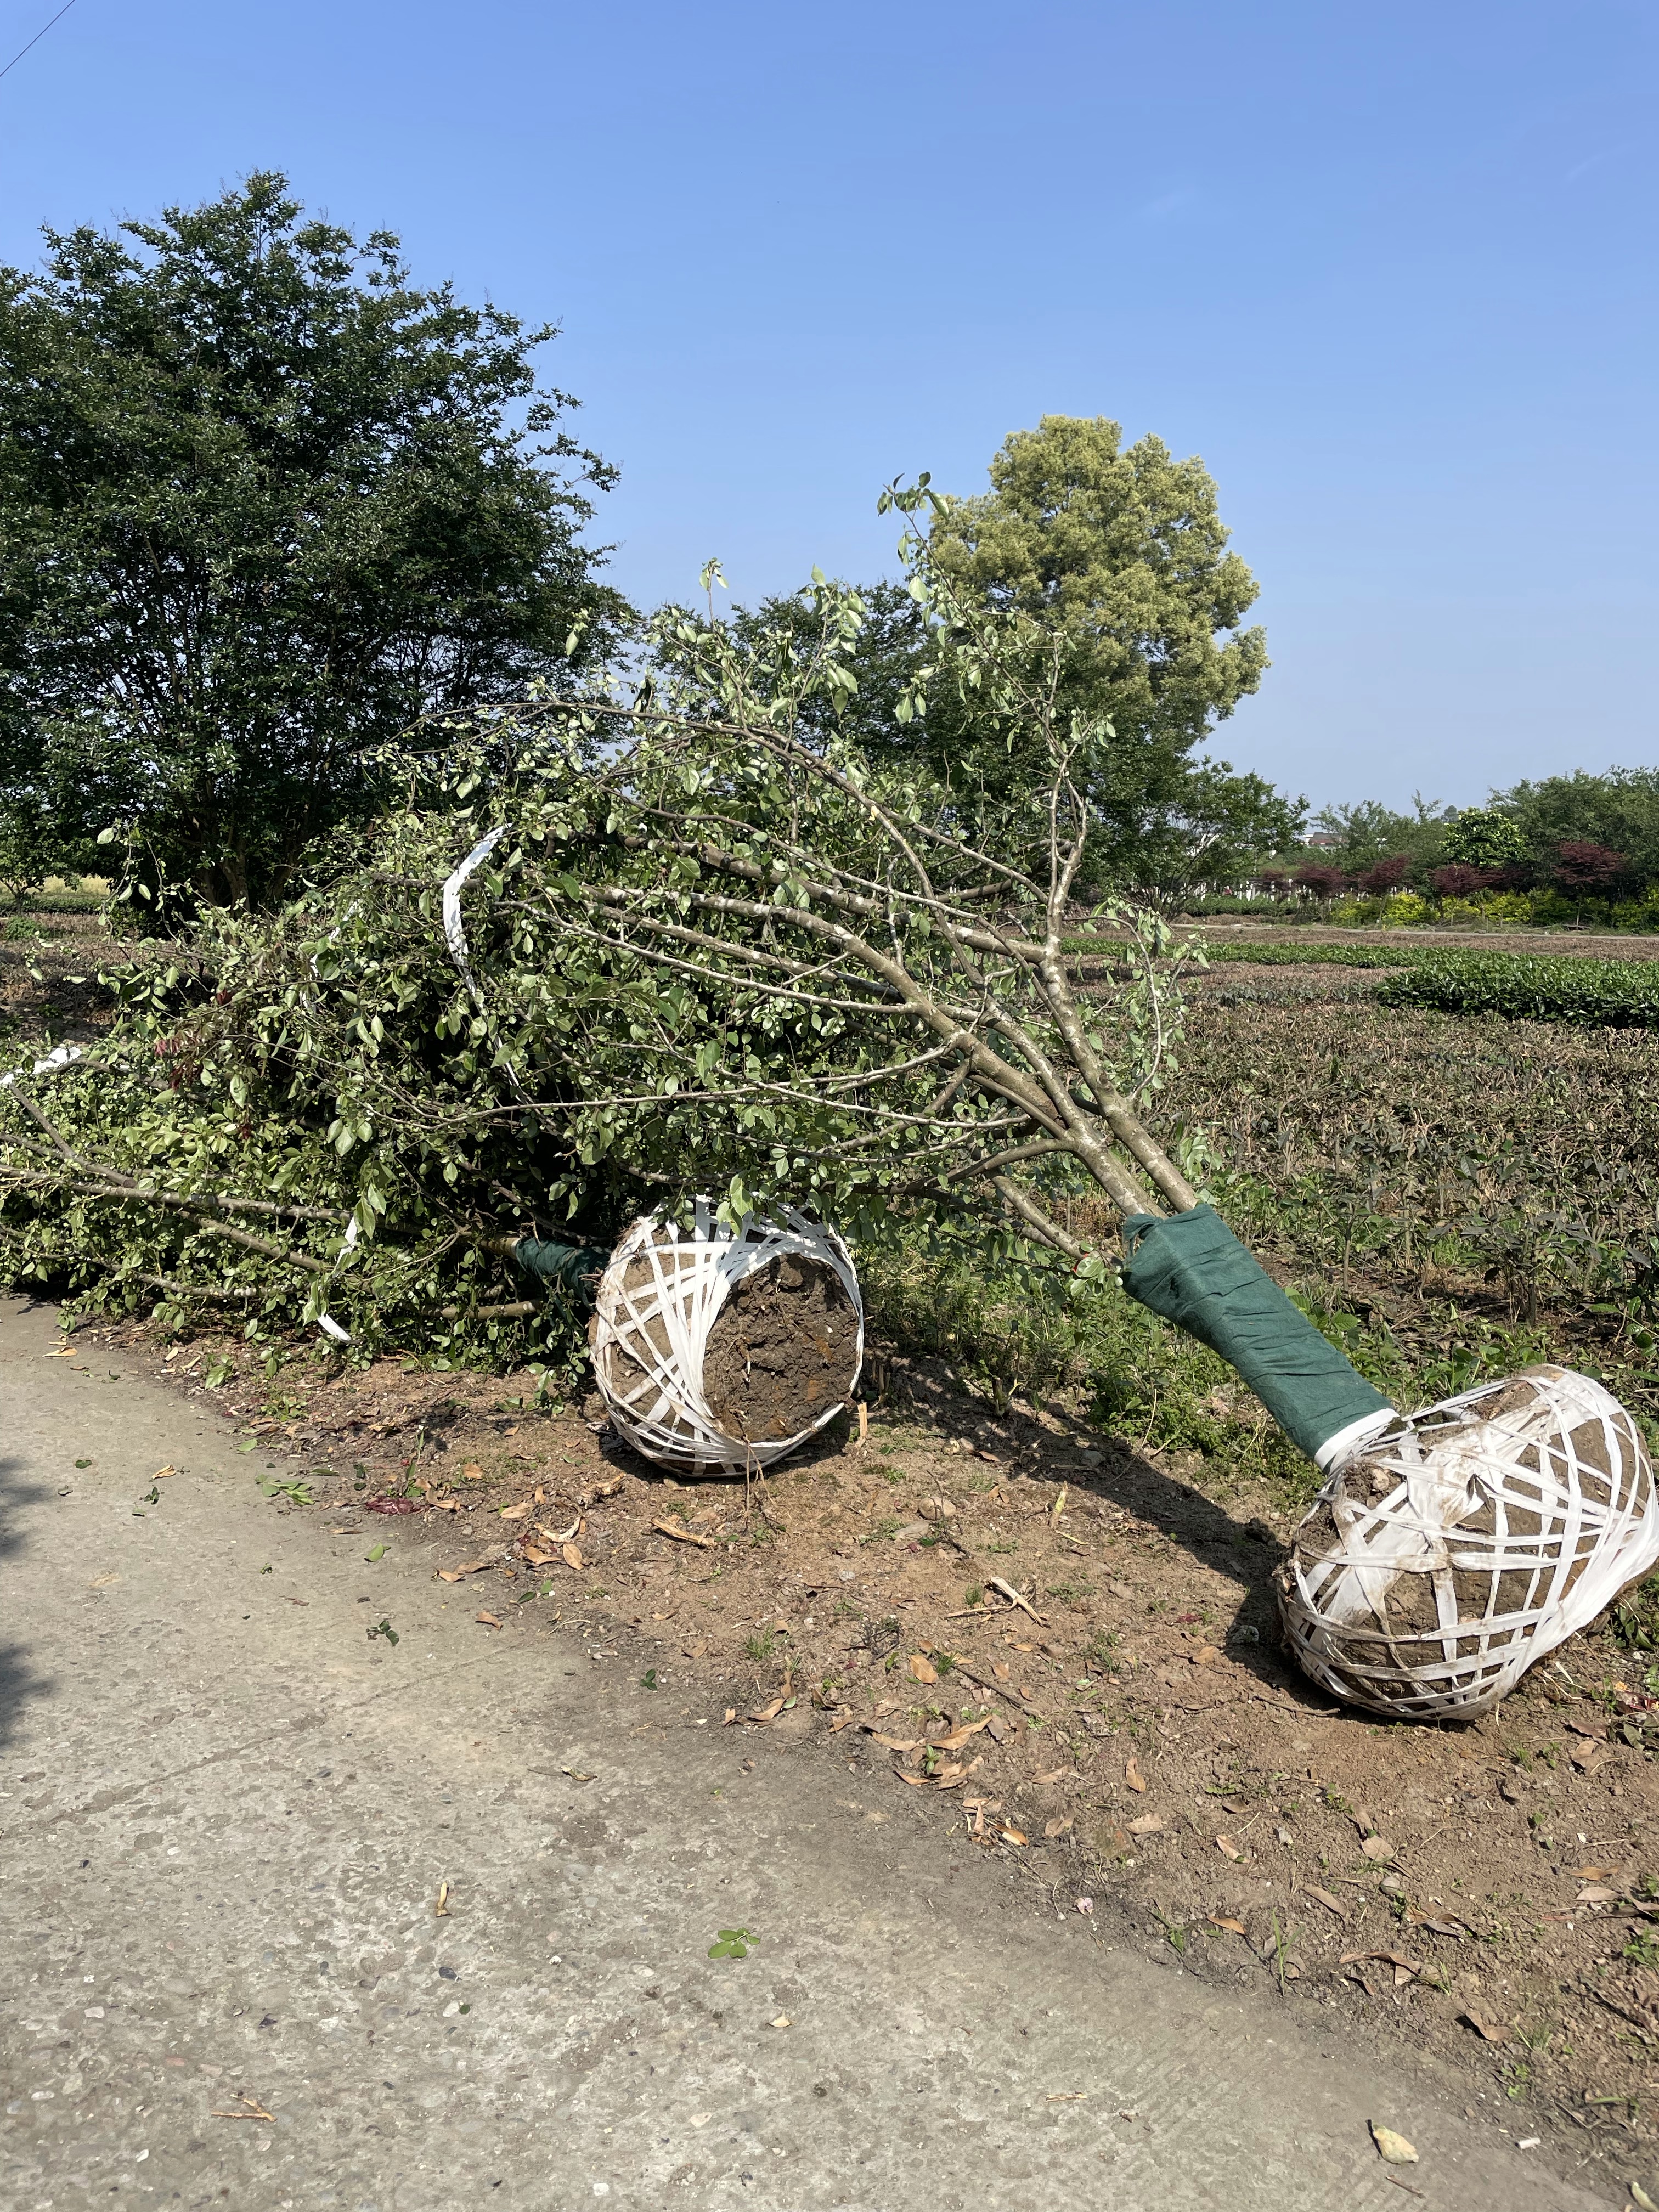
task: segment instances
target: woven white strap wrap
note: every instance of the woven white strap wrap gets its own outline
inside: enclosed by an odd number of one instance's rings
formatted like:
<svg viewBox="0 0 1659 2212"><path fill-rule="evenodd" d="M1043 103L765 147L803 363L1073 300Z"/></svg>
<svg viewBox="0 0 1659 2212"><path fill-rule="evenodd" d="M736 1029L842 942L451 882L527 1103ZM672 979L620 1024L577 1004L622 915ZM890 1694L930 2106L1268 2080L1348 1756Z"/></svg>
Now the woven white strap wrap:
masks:
<svg viewBox="0 0 1659 2212"><path fill-rule="evenodd" d="M1340 1540L1334 1549L1301 1537L1280 1578L1280 1608L1296 1656L1317 1682L1348 1701L1402 1717L1473 1717L1493 1708L1534 1662L1591 1622L1628 1583L1659 1564L1659 1516L1648 1454L1632 1418L1600 1383L1568 1370L1545 1365L1450 1399L1412 1416L1334 1471L1309 1521L1328 1507ZM1432 1597L1433 1626L1407 1628L1384 1602L1403 1577L1421 1577ZM1588 1426L1600 1442L1607 1471L1579 1455L1572 1437ZM1526 1384L1527 1402L1483 1419L1480 1407ZM1462 1525L1490 1507L1491 1531ZM1471 1578L1485 1596L1478 1610L1468 1609Z"/></svg>
<svg viewBox="0 0 1659 2212"><path fill-rule="evenodd" d="M617 1430L643 1455L670 1468L734 1473L768 1467L804 1443L843 1408L844 1398L828 1406L807 1428L787 1438L745 1442L719 1429L702 1391L703 1360L710 1330L734 1285L775 1259L793 1255L823 1263L836 1272L851 1301L857 1328L854 1380L863 1352L863 1307L855 1273L845 1246L834 1232L785 1207L785 1225L750 1216L735 1237L713 1220L707 1201L697 1201L695 1231L688 1237L659 1218L641 1218L631 1226L614 1251L598 1290L593 1360L596 1380ZM629 1289L624 1280L632 1264L646 1262L650 1279ZM653 1341L653 1323L659 1326L666 1346Z"/></svg>

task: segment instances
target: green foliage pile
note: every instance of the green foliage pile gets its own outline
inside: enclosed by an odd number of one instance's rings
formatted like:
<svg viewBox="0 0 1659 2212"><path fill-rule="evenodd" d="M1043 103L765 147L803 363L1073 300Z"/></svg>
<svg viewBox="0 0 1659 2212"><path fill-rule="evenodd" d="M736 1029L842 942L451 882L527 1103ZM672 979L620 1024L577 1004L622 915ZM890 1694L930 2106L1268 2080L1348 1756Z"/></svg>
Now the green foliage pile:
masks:
<svg viewBox="0 0 1659 2212"><path fill-rule="evenodd" d="M1609 1028L1641 1029L1659 1027L1659 963L1473 954L1426 959L1385 979L1378 987L1377 997L1384 1006L1416 1007L1462 1014L1493 1014L1510 1018Z"/></svg>
<svg viewBox="0 0 1659 2212"><path fill-rule="evenodd" d="M1130 1211L1146 1201L1112 1155L1126 1088L1142 1096L1176 1066L1178 949L1124 913L1130 975L1103 1005L1081 1012L1065 975L1059 930L1089 817L1068 764L1099 738L1085 727L1055 741L1054 848L1040 882L998 856L1026 836L1027 798L975 814L988 845L969 843L953 793L844 747L806 747L792 732L799 698L843 687L858 598L823 586L817 650L783 637L743 651L723 629L671 614L656 640L659 666L682 670L634 702L537 700L445 727L441 776L405 757L407 802L362 832L343 829L313 854L301 890L273 913L214 908L109 978L121 1012L113 1032L70 1066L18 1073L0 1094L0 1255L6 1273L115 1304L234 1309L252 1335L307 1322L349 1335L359 1354L400 1342L445 1358L576 1357L574 1316L544 1311L514 1277L513 1243L524 1234L603 1246L635 1212L714 1194L729 1220L780 1202L816 1208L858 1240L943 1218L978 1220L981 1255L1086 1297L1108 1269L1054 1223L1060 1197L1098 1184ZM1016 617L955 641L964 661L975 652L988 714L1052 715L1054 659L1036 625ZM447 941L442 888L471 848L466 966ZM933 618L974 630L945 589ZM925 549L908 539L927 592Z"/></svg>

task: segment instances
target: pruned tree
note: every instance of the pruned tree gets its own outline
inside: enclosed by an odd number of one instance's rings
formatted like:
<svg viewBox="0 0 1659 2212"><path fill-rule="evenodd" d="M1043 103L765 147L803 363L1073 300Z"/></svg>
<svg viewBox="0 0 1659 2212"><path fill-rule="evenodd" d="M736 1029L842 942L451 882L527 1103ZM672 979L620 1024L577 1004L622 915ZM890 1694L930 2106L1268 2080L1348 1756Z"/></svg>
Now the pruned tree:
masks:
<svg viewBox="0 0 1659 2212"><path fill-rule="evenodd" d="M448 778L349 856L327 887L263 928L222 918L125 982L133 1017L93 1063L13 1087L0 1114L0 1191L16 1194L31 1265L52 1252L183 1295L190 1282L281 1305L269 1261L288 1257L287 1306L367 1339L434 1310L465 1326L535 1308L503 1292L522 1236L593 1221L596 1188L612 1206L717 1192L732 1216L782 1200L815 1207L857 1237L951 1216L1083 1295L1111 1276L1232 1358L1306 1449L1382 1405L1219 1224L1146 1116L1178 1052L1182 950L1157 918L1114 902L1079 931L1073 902L1093 828L1087 775L1103 728L1065 704L1066 633L962 598L915 530L903 542L913 589L993 720L1050 763L1039 818L915 778L801 726L801 702L842 693L860 613L853 594L818 586L816 635L740 644L719 625L670 614L655 640L662 675L644 695L528 701L446 732Z"/></svg>

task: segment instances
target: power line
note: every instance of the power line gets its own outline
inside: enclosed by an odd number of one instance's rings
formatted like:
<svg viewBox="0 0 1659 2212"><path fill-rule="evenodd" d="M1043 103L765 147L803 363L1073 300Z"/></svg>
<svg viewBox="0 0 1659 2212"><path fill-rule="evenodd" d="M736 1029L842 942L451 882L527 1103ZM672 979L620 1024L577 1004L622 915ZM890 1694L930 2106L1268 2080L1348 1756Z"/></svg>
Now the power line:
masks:
<svg viewBox="0 0 1659 2212"><path fill-rule="evenodd" d="M70 9L75 3L75 0L65 0L65 3L50 21L0 70L0 77L4 77L46 33Z"/></svg>

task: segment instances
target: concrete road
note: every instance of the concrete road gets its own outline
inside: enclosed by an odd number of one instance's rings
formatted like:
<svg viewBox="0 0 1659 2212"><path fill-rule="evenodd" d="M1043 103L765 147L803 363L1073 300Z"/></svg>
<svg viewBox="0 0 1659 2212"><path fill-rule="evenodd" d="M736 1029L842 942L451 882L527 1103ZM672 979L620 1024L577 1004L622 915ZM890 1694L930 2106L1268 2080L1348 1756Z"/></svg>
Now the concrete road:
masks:
<svg viewBox="0 0 1659 2212"><path fill-rule="evenodd" d="M639 1658L516 1613L500 1634L475 1623L478 1599L434 1580L421 1540L391 1522L349 1538L264 1498L228 1432L100 1348L64 1359L50 1312L0 1304L0 1885L4 2106L0 2200L9 2212L153 2204L416 2212L439 2208L1009 2208L1009 2212L1573 2212L1624 2202L1612 2179L1564 2180L1510 2139L1514 2112L1466 2121L1455 2085L1370 2063L1318 2006L1227 1995L1103 1942L1085 1918L1042 1917L1018 1875L976 1855L884 1777L856 1776L838 1746L731 1729L686 1689L642 1687ZM1373 2117L1406 2133L1422 2159L1395 2180L1367 2136ZM718 1931L744 1927L759 1938L746 1959L709 1957Z"/></svg>

